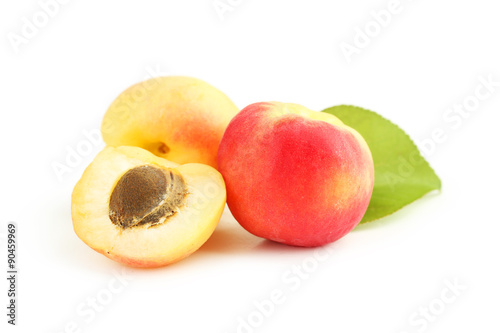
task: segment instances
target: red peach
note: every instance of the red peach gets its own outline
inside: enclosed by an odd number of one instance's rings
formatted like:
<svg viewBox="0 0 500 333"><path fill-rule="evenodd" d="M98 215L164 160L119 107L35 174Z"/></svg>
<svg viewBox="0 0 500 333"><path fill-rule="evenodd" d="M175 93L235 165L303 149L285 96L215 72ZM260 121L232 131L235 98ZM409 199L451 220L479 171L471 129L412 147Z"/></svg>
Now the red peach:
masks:
<svg viewBox="0 0 500 333"><path fill-rule="evenodd" d="M331 114L312 111L300 105L272 102L251 104L237 114L228 125L220 144L218 152L218 166L227 186L227 203L235 219L247 230L255 235L274 241L296 246L312 247L330 243L344 236L360 222L369 204L374 184L374 167L370 150L361 135Z"/></svg>

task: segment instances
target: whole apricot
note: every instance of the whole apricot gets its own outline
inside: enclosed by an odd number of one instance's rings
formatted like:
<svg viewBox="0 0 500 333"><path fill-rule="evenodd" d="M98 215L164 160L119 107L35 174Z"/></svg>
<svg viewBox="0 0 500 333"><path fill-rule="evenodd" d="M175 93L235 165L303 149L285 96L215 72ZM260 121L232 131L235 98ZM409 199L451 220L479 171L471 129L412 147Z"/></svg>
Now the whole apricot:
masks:
<svg viewBox="0 0 500 333"><path fill-rule="evenodd" d="M169 76L150 79L134 85L127 89L118 96L108 109L103 119L101 130L103 138L107 145L116 147L121 146L135 146L148 150L154 154L180 164L191 163L203 163L217 168L216 156L219 144L226 127L232 118L239 110L229 98L219 90L204 81L194 78L178 76Z"/></svg>

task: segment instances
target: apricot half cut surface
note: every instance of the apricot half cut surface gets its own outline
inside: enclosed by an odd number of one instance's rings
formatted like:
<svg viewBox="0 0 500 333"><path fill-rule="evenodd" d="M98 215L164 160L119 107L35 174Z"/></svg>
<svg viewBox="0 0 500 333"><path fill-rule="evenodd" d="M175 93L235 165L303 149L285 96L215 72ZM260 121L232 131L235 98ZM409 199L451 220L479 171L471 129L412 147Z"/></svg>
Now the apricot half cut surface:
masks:
<svg viewBox="0 0 500 333"><path fill-rule="evenodd" d="M178 261L196 251L210 236L218 223L225 205L226 197L225 186L222 177L218 171L207 165L195 163L180 165L156 156L142 148L122 146L116 148L108 147L101 151L87 168L75 187L72 196L72 214L74 230L80 239L93 249L114 260L130 266L141 267L154 267L166 265Z"/></svg>

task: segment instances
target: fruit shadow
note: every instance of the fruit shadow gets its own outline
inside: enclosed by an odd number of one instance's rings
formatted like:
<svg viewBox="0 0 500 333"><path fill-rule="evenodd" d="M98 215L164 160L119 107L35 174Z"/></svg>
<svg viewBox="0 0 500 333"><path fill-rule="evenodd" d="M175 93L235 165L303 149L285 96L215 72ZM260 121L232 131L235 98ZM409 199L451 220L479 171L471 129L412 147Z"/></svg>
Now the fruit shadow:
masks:
<svg viewBox="0 0 500 333"><path fill-rule="evenodd" d="M227 207L226 207L219 223L219 224L210 238L197 252L204 253L218 253L230 255L236 253L240 254L250 252L258 254L278 253L304 252L304 248L291 246L286 245L258 237L245 230L234 218Z"/></svg>
<svg viewBox="0 0 500 333"><path fill-rule="evenodd" d="M226 206L220 221L213 234L197 252L204 253L204 252L219 253L240 253L249 251L263 241L262 239L253 235L240 226L231 214L228 208Z"/></svg>

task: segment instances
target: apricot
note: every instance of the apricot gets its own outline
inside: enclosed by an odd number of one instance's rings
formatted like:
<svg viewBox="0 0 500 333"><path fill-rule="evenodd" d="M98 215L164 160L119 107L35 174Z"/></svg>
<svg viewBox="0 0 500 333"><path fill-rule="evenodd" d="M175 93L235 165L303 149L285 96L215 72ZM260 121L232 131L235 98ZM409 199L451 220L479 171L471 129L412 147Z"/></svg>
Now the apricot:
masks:
<svg viewBox="0 0 500 333"><path fill-rule="evenodd" d="M214 87L205 82L195 78L176 76L169 76L150 79L132 86L121 93L111 105L104 116L101 128L103 138L107 145L116 147L121 146L134 146L143 148L159 156L180 164L191 163L204 163L216 168L217 164L216 158L219 144L223 134L230 120L239 110L226 95Z"/></svg>
<svg viewBox="0 0 500 333"><path fill-rule="evenodd" d="M72 215L74 229L79 238L94 250L118 262L134 267L154 267L166 265L178 261L196 251L210 236L218 223L225 205L226 197L225 185L219 172L208 165L193 163L182 165L160 158L141 148L124 146L115 148L108 147L101 151L87 168L73 190L72 197Z"/></svg>
<svg viewBox="0 0 500 333"><path fill-rule="evenodd" d="M226 184L228 206L236 220L247 230L255 235L274 241L296 246L313 247L333 242L351 231L362 219L370 200L374 182L374 167L371 153L364 139L353 129L345 125L333 115L312 111L300 105L272 102L251 104L238 113L228 126L219 147L218 164Z"/></svg>

